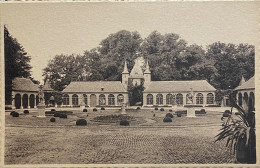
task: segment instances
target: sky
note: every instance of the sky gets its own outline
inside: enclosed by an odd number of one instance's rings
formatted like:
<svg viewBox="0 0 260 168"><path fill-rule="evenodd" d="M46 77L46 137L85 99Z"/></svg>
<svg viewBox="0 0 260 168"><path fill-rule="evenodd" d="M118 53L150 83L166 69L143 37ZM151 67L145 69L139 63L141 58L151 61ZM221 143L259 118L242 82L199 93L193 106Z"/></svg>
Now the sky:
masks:
<svg viewBox="0 0 260 168"><path fill-rule="evenodd" d="M110 34L122 30L136 31L140 33L142 38L147 37L152 31L156 30L163 34L168 33L175 33L179 35L190 44L197 44L204 47L217 41L236 44L243 43L247 43L257 46L258 26L258 5L254 2L166 2L118 3L98 2L94 3L72 2L70 3L8 3L1 5L1 20L7 27L11 35L17 39L31 58L32 72L32 77L43 83L42 70L48 65L48 61L60 54L82 54L87 50L97 47L101 41L106 38Z"/></svg>

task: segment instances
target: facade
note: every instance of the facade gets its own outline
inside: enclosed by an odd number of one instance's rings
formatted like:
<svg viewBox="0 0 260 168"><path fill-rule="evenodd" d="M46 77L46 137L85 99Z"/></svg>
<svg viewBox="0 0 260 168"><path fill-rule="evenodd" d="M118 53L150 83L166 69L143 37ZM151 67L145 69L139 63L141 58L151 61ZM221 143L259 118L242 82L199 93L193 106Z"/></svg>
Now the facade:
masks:
<svg viewBox="0 0 260 168"><path fill-rule="evenodd" d="M239 105L245 109L247 111L254 111L255 107L255 81L254 76L247 81L245 81L243 77L242 77L241 81L239 85L235 90L237 92L236 96L238 101L238 105Z"/></svg>
<svg viewBox="0 0 260 168"><path fill-rule="evenodd" d="M63 91L63 105L61 106L65 106L76 107L84 105L89 107L104 106L112 106L110 107L122 106L122 104L126 104L128 101L128 94L122 83L119 81L74 81L76 82L71 82Z"/></svg>
<svg viewBox="0 0 260 168"><path fill-rule="evenodd" d="M12 96L13 100L12 101L12 109L25 109L36 108L39 102L38 91L39 93L39 86L33 83L30 79L26 78L17 78L19 77L15 78L14 79L12 83L13 83Z"/></svg>

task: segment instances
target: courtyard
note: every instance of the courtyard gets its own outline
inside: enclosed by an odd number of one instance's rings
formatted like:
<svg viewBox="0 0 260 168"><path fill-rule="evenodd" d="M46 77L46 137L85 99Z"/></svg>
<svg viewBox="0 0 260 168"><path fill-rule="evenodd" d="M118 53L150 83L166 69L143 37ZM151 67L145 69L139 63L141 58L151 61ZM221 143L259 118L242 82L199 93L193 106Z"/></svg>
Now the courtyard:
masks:
<svg viewBox="0 0 260 168"><path fill-rule="evenodd" d="M51 115L41 118L35 117L39 114L35 111L32 111L28 114L20 114L19 118L13 117L6 113L5 164L80 164L140 164L186 164L211 164L232 163L236 162L233 156L225 145L225 141L214 143L215 137L218 133L222 123L221 118L224 111L207 111L207 115L202 115L192 118L184 116L178 118L175 114L172 123L164 123L163 119L168 110L163 111L151 109L144 109L126 113L133 118L129 126L120 126L118 122L111 123L103 122L98 122L94 120L96 116L117 115L121 114L118 110L112 109L100 110L93 112L91 108L86 112L82 112L76 109L70 109L74 114L68 115L68 119L56 118L56 122L50 122ZM87 126L76 126L76 120L83 117L88 122Z"/></svg>

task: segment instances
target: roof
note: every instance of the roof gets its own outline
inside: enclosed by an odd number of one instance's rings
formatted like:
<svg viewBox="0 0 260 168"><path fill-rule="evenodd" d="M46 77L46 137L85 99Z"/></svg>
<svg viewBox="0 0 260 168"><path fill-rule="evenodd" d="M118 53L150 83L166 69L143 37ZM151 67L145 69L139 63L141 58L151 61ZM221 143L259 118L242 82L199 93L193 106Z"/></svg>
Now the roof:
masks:
<svg viewBox="0 0 260 168"><path fill-rule="evenodd" d="M81 92L106 93L118 93L127 92L127 90L125 89L120 81L73 81L62 91L65 92ZM103 92L101 88L105 88L103 90Z"/></svg>
<svg viewBox="0 0 260 168"><path fill-rule="evenodd" d="M125 60L124 69L122 73L127 73L128 74L129 73L127 68L127 64Z"/></svg>
<svg viewBox="0 0 260 168"><path fill-rule="evenodd" d="M54 91L50 86L49 81L47 79L42 89L44 91Z"/></svg>
<svg viewBox="0 0 260 168"><path fill-rule="evenodd" d="M255 80L254 76L247 81L243 83L239 86L234 89L236 90L244 90L251 89L255 89Z"/></svg>
<svg viewBox="0 0 260 168"><path fill-rule="evenodd" d="M39 87L36 83L35 85L30 79L27 78L18 77L14 78L12 82L13 83L13 87L12 90L19 91L28 91L39 92Z"/></svg>
<svg viewBox="0 0 260 168"><path fill-rule="evenodd" d="M133 68L131 71L130 76L130 78L143 78L144 76L143 77L143 72L138 60L136 60Z"/></svg>
<svg viewBox="0 0 260 168"><path fill-rule="evenodd" d="M205 80L193 80L191 81L152 81L144 91L145 92L190 92L192 87L192 90L196 92L205 91L216 91L216 89L212 86Z"/></svg>

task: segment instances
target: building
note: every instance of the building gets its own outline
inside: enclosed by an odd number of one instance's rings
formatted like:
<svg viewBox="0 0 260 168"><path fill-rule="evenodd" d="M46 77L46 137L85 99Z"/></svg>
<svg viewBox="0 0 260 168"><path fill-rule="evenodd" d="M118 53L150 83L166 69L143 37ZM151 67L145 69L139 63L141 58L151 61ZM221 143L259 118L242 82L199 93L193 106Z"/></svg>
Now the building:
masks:
<svg viewBox="0 0 260 168"><path fill-rule="evenodd" d="M242 107L247 111L254 111L255 107L255 80L254 76L247 81L244 80L243 75L242 77L238 87L235 88L237 100L238 100L238 105Z"/></svg>
<svg viewBox="0 0 260 168"><path fill-rule="evenodd" d="M48 106L55 106L54 92L56 92L51 88L48 78L45 82L45 83L42 87L43 95L44 93L45 105Z"/></svg>
<svg viewBox="0 0 260 168"><path fill-rule="evenodd" d="M143 84L145 88L143 92L143 106L169 106L176 105L183 106L188 103L188 96L192 91L194 98L193 103L202 106L215 105L215 93L216 89L212 86L205 80L181 81L151 81L151 73L148 62L148 60L144 66L142 59L136 59L133 67L130 74L127 67L127 63L125 61L124 68L122 74L122 82L118 81L106 81L90 82L84 81L76 82L72 82L64 89L63 94L63 106L79 106L81 102L88 106L92 107L99 106L118 106L124 103L128 103L128 95L127 88L129 84L138 85Z"/></svg>
<svg viewBox="0 0 260 168"><path fill-rule="evenodd" d="M12 84L13 82L12 95L12 99L13 97L12 104L12 109L25 109L36 108L39 102L38 94L39 90L39 86L38 85L33 83L30 79L26 78L23 78L17 77L13 79Z"/></svg>
<svg viewBox="0 0 260 168"><path fill-rule="evenodd" d="M104 106L112 106L110 107L122 106L123 102L125 105L128 101L128 94L126 89L120 81L74 81L69 84L63 91L63 106L75 107L79 107L80 105L84 105L89 107Z"/></svg>

